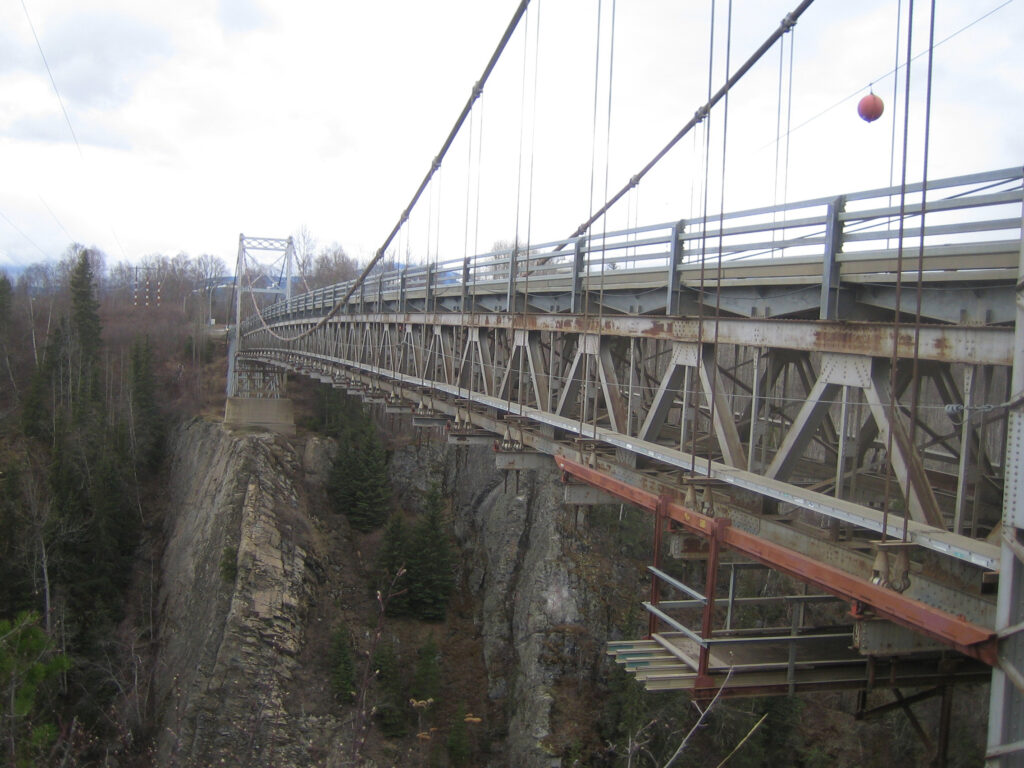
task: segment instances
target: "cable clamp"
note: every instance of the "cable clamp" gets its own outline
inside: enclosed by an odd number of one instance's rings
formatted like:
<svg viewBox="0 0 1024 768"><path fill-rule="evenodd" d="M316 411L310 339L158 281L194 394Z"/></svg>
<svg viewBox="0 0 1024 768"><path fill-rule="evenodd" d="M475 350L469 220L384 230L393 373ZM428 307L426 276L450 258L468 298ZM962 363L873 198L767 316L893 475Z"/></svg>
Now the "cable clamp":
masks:
<svg viewBox="0 0 1024 768"><path fill-rule="evenodd" d="M707 117L708 113L708 108L706 104L697 109L694 115L695 122L701 122Z"/></svg>
<svg viewBox="0 0 1024 768"><path fill-rule="evenodd" d="M640 180L640 175L638 174L630 177L629 184L630 188L635 188L639 184Z"/></svg>
<svg viewBox="0 0 1024 768"><path fill-rule="evenodd" d="M472 89L472 99L475 100L479 98L483 91L483 83L480 81L476 81Z"/></svg>
<svg viewBox="0 0 1024 768"><path fill-rule="evenodd" d="M988 413L1006 407L1010 404L1002 404L998 405L990 404L984 404L968 407L963 404L955 403L945 405L944 410L948 417L960 426L963 420L967 418L972 412L981 413Z"/></svg>
<svg viewBox="0 0 1024 768"><path fill-rule="evenodd" d="M780 23L780 27L782 28L784 33L789 32L795 25L797 20L792 13L787 13Z"/></svg>

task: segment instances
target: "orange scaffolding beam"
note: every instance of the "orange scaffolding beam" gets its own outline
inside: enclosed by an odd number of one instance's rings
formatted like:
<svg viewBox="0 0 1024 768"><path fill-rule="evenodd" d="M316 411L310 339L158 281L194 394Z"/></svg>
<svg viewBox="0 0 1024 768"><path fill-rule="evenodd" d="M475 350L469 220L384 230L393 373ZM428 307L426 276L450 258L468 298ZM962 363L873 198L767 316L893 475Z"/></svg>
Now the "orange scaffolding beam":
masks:
<svg viewBox="0 0 1024 768"><path fill-rule="evenodd" d="M765 540L753 534L731 527L725 519L713 518L690 509L677 502L621 481L602 472L574 462L562 456L555 456L555 461L563 472L614 495L636 506L669 518L691 532L710 539L714 538L723 546L850 602L856 616L864 608L869 608L877 615L942 642L962 653L992 666L998 666L997 638L994 632L945 611L870 582L808 556Z"/></svg>

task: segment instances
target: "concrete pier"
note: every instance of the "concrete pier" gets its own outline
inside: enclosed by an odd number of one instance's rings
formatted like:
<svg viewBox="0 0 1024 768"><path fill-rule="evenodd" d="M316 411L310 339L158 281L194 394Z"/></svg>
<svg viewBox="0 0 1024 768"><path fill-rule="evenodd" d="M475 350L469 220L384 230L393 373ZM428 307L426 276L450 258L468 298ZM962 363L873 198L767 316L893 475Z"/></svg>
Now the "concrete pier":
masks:
<svg viewBox="0 0 1024 768"><path fill-rule="evenodd" d="M290 436L295 434L294 406L291 400L286 398L254 398L230 397L226 400L224 426L230 428L251 428L260 429Z"/></svg>

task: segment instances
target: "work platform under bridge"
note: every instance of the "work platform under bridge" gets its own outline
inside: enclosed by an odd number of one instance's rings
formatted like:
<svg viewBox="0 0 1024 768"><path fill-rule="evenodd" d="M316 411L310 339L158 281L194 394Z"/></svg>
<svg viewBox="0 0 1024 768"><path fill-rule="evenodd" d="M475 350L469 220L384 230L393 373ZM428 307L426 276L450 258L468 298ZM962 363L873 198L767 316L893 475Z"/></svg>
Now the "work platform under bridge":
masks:
<svg viewBox="0 0 1024 768"><path fill-rule="evenodd" d="M1015 352L1024 349L1018 316L1022 252L1020 167L907 187L883 189L614 232L378 273L357 286L331 285L263 308L238 325L235 395L280 393L288 371L318 379L391 409L404 409L422 424L445 423L451 442L495 441L502 466L515 469L554 457L568 482L587 484L656 515L648 636L635 642L612 644L610 651L652 689L690 689L707 696L727 682L728 693L780 693L834 687L934 686L936 694L957 680L990 679L1009 703L997 717L1022 718L1019 600L1021 555L1021 371L1014 374ZM768 567L807 585L797 594L772 599L742 593L744 569ZM738 624L739 607L769 600L788 605L786 626L756 629ZM669 554L707 561L703 584L686 584L670 574ZM845 615L826 607L837 600L850 604Z"/></svg>

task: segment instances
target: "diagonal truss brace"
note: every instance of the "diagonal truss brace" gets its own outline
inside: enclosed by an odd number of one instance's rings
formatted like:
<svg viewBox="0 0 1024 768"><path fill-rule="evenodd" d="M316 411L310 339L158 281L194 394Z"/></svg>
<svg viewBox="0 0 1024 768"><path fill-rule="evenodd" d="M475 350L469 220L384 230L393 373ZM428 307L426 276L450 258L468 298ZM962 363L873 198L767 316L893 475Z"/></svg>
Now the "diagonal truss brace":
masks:
<svg viewBox="0 0 1024 768"><path fill-rule="evenodd" d="M555 411L555 415L562 415L571 404L575 403L582 385L586 384L588 391L590 386L590 358L596 359L596 375L600 384L612 431L626 432L626 408L621 393L620 385L611 349L612 339L594 334L582 334L567 376L567 383L561 394Z"/></svg>
<svg viewBox="0 0 1024 768"><path fill-rule="evenodd" d="M645 420L638 435L640 439L655 441L665 422L676 395L685 378L687 367L698 370L700 384L705 400L714 411L712 419L716 436L723 454L725 463L732 466L746 467L746 458L734 417L731 411L727 396L719 391L717 398L712 393L713 371L716 361L713 347L689 342L675 342L672 346L671 358L663 375Z"/></svg>
<svg viewBox="0 0 1024 768"><path fill-rule="evenodd" d="M842 386L850 386L862 389L879 434L887 442L891 430L893 451L891 459L895 476L908 503L910 518L938 528L946 528L944 520L930 485L918 452L914 450L901 421L890 419L890 392L887 366L868 357L828 353L822 356L821 371L771 463L763 474L768 478L782 480L788 479L812 438L825 419Z"/></svg>

